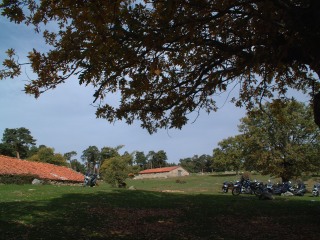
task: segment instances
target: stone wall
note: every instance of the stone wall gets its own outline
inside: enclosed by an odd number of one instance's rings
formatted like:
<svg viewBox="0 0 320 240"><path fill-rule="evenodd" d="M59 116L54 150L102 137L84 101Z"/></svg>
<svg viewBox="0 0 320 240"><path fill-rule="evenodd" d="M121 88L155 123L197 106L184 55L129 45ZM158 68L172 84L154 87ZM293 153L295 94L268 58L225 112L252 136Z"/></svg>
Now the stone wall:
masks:
<svg viewBox="0 0 320 240"><path fill-rule="evenodd" d="M142 179L159 178L164 178L188 176L189 174L190 173L180 167L169 172L157 173L141 174L135 177L134 179Z"/></svg>

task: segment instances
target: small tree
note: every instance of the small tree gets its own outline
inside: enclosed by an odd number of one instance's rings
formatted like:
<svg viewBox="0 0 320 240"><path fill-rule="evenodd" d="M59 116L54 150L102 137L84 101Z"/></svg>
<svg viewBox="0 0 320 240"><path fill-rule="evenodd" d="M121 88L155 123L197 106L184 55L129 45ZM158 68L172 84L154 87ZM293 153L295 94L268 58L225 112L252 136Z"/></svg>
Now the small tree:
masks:
<svg viewBox="0 0 320 240"><path fill-rule="evenodd" d="M27 159L31 161L32 161L48 163L60 166L67 166L68 164L66 160L61 153L54 153L54 149L53 148L45 147L41 147L35 155L34 155Z"/></svg>
<svg viewBox="0 0 320 240"><path fill-rule="evenodd" d="M129 155L125 155L123 156L119 156L111 158L107 160L103 163L101 167L100 172L104 180L108 183L113 187L121 187L125 186L125 180L127 179L131 169L129 165L130 160L128 156L131 156Z"/></svg>

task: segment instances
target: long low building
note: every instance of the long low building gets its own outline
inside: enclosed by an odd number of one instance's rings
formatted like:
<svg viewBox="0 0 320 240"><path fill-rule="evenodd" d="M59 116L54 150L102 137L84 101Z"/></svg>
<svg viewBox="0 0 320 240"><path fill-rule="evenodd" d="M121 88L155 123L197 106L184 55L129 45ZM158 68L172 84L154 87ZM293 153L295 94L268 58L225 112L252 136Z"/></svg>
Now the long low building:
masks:
<svg viewBox="0 0 320 240"><path fill-rule="evenodd" d="M139 175L134 178L135 179L157 178L164 178L175 177L188 176L189 174L190 173L180 166L174 166L172 167L157 168L151 169L147 169L139 172Z"/></svg>
<svg viewBox="0 0 320 240"><path fill-rule="evenodd" d="M84 175L69 168L55 165L47 163L37 162L28 161L2 155L0 155L0 175L36 175L38 179L65 182L72 182L76 183L79 182L83 182L84 178Z"/></svg>

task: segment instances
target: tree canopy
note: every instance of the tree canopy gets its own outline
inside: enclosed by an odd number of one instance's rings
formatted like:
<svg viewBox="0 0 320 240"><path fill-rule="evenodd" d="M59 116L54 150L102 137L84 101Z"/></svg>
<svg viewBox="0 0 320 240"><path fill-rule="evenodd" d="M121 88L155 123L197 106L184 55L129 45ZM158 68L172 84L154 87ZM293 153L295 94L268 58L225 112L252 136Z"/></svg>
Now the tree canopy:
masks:
<svg viewBox="0 0 320 240"><path fill-rule="evenodd" d="M312 120L312 112L310 108L299 102L295 101L277 101L273 103L263 105L263 109L255 109L246 117L242 119L239 129L242 134L241 138L242 156L246 169L259 171L265 174L271 174L282 178L283 181L287 181L293 178L300 177L303 173L310 172L315 172L319 171L319 166L318 157L320 153L320 131L316 126Z"/></svg>
<svg viewBox="0 0 320 240"><path fill-rule="evenodd" d="M39 149L37 153L28 158L28 160L32 161L48 163L60 166L67 166L68 164L66 160L62 154L58 153L54 153L54 149L49 147L43 146L44 147L39 147Z"/></svg>
<svg viewBox="0 0 320 240"><path fill-rule="evenodd" d="M238 136L231 137L224 139L218 143L218 147L214 149L213 150L213 159L212 167L217 171L233 171L231 170L238 172L241 168L243 165L243 142L242 135L236 135Z"/></svg>
<svg viewBox="0 0 320 240"><path fill-rule="evenodd" d="M2 0L0 4L1 14L16 23L34 25L37 32L42 33L49 50L31 49L28 56L32 70L38 76L25 85L25 91L38 97L46 90L55 88L73 76L77 76L80 84L95 86L94 100L97 104L96 116L112 122L119 119L131 124L136 120L141 121L141 126L151 133L160 128L180 128L188 122L188 113L203 110L209 112L216 111L215 95L231 90L238 84L239 94L232 101L238 106L246 106L249 110L256 103L265 98L277 98L285 95L289 88L318 92L320 71L320 49L318 45L320 41L320 0L272 0L268 1L254 0L231 0L227 1L213 0L178 0L150 1L130 0L108 1L64 1ZM11 47L7 52L8 58L3 62L4 66L0 73L0 79L17 77L21 72L19 58ZM118 105L113 105L105 100L105 95L119 92L120 100ZM315 112L319 114L320 104L315 104Z"/></svg>
<svg viewBox="0 0 320 240"><path fill-rule="evenodd" d="M22 127L21 128L17 128L13 129L6 128L4 131L2 141L3 143L1 144L0 151L4 153L3 154L11 156L11 154L15 154L17 158L26 158L28 154L29 149L34 145L35 145L36 141L32 136L30 130L26 128Z"/></svg>

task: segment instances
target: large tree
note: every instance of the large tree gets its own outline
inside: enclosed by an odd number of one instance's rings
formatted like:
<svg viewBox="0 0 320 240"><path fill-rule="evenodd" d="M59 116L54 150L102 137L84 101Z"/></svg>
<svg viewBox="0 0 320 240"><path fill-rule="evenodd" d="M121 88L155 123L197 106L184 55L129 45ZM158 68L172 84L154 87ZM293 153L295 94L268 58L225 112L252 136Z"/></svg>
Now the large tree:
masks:
<svg viewBox="0 0 320 240"><path fill-rule="evenodd" d="M10 149L14 151L16 155L17 158L23 158L27 157L28 153L29 150L31 146L35 145L36 141L32 136L30 130L26 128L22 127L20 128L16 128L12 129L6 128L4 131L2 139L3 145L2 143L4 153L6 149L8 152Z"/></svg>
<svg viewBox="0 0 320 240"><path fill-rule="evenodd" d="M260 171L264 174L271 174L282 178L283 181L287 181L292 178L299 177L306 172L319 171L319 164L318 157L320 153L320 131L312 120L312 113L311 109L302 103L293 100L291 101L278 101L271 103L264 104L261 108L255 109L244 118L241 121L239 129L242 134L241 140L241 144L243 148L244 166L250 170L254 169Z"/></svg>
<svg viewBox="0 0 320 240"><path fill-rule="evenodd" d="M150 1L130 0L108 1L90 1L2 0L0 7L1 13L11 21L18 23L33 24L37 32L41 33L49 47L43 52L39 49L32 49L28 56L32 70L38 76L26 85L25 91L37 97L46 90L55 88L73 75L77 76L80 84L95 86L94 101L99 102L96 115L112 122L117 119L124 120L130 125L135 119L141 121L141 126L153 133L158 128L180 128L188 122L188 113L202 109L208 112L217 110L214 96L239 84L239 96L233 99L237 106L246 105L249 109L263 98L276 98L286 93L289 88L309 90L313 87L313 92L317 94L319 87L320 65L320 0L231 0L227 1L215 0L156 0ZM21 74L21 62L13 49L9 49L0 78L12 78ZM104 101L105 96L117 91L121 94L120 104L114 105ZM320 93L315 96L316 123L320 126ZM313 73L316 79L311 78L310 73Z"/></svg>

